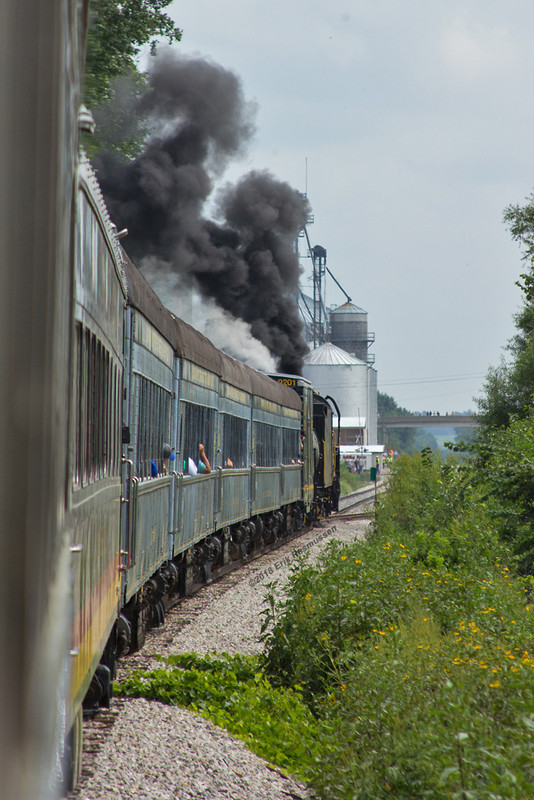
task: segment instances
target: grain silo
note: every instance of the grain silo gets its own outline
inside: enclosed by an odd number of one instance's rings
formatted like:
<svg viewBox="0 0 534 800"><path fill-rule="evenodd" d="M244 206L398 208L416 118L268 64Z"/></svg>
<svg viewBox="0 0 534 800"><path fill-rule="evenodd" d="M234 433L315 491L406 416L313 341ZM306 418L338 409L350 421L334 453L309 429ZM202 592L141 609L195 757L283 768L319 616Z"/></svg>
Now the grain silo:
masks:
<svg viewBox="0 0 534 800"><path fill-rule="evenodd" d="M331 342L338 347L362 361L368 363L374 363L374 355L368 354L368 347L374 340L374 333L368 333L368 317L367 312L350 302L347 302L330 312Z"/></svg>
<svg viewBox="0 0 534 800"><path fill-rule="evenodd" d="M303 374L320 394L332 396L336 401L340 410L341 420L341 444L373 445L377 440L377 371L366 362L353 356L331 343L325 343L314 350L304 358Z"/></svg>

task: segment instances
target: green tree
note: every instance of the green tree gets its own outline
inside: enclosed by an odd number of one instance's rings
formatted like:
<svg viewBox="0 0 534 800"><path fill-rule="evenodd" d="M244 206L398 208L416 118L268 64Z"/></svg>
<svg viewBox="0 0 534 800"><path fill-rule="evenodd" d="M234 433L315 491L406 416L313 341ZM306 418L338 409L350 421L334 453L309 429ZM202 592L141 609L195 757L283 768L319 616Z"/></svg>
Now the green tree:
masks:
<svg viewBox="0 0 534 800"><path fill-rule="evenodd" d="M399 428L391 428L387 430L385 445L390 449L405 453L412 453L417 450L415 429ZM399 416L410 416L412 413L405 408L399 406L393 397L385 393L377 391L377 409L379 418L382 416L394 415Z"/></svg>
<svg viewBox="0 0 534 800"><path fill-rule="evenodd" d="M112 92L112 81L120 77L127 76L138 82L144 81L137 65L137 59L142 46L150 44L151 52L155 53L159 37L165 37L169 43L181 40L182 32L162 9L169 5L172 0L125 0L121 2L114 0L90 0L90 23L88 35L84 94L85 103L91 108L111 100Z"/></svg>
<svg viewBox="0 0 534 800"><path fill-rule="evenodd" d="M534 257L534 193L526 198L525 205L512 204L505 209L503 216L504 222L508 227L513 239L523 248L523 260L531 262Z"/></svg>
<svg viewBox="0 0 534 800"><path fill-rule="evenodd" d="M484 434L496 428L508 427L512 417L524 417L531 407L534 394L534 274L532 266L534 255L534 195L530 195L525 206L511 205L504 210L504 221L508 226L513 239L518 242L523 250L522 258L529 263L529 270L521 275L517 284L523 292L523 304L521 309L514 317L517 332L506 346L509 356L508 362L503 359L499 366L489 370L484 387L484 395L478 400L479 412L479 420Z"/></svg>
<svg viewBox="0 0 534 800"><path fill-rule="evenodd" d="M523 417L512 416L508 427L489 431L485 439L485 448L483 468L479 470L476 479L480 486L486 490L486 500L489 514L496 523L501 538L511 543L518 557L521 570L532 574L534 570L534 409L530 408Z"/></svg>
<svg viewBox="0 0 534 800"><path fill-rule="evenodd" d="M149 44L152 55L156 52L159 37L165 38L170 43L181 40L182 32L162 10L172 0L91 0L84 86L84 102L92 110L97 126L95 135L91 137L85 136L83 140L84 147L90 155L105 147L128 157L135 157L141 149L147 134L145 122L137 111L137 98L146 85L145 76L139 69L137 61L142 47Z"/></svg>
<svg viewBox="0 0 534 800"><path fill-rule="evenodd" d="M405 408L399 406L394 398L388 394L377 391L377 407L379 415L397 415L408 416L412 413Z"/></svg>

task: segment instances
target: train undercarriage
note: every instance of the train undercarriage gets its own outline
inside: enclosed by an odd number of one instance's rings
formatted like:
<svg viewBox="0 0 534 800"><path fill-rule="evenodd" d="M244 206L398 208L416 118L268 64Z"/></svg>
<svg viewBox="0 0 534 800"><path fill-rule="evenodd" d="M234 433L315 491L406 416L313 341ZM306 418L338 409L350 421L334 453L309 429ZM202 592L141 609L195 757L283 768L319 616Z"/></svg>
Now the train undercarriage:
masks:
<svg viewBox="0 0 534 800"><path fill-rule="evenodd" d="M318 517L317 510L321 510L321 516L328 516L328 504L322 503L306 514L303 503L297 502L284 507L226 527L209 535L161 566L130 600L118 617L98 668L95 673L83 704L84 715L87 719L97 713L99 707L109 707L112 695L112 685L116 670L116 660L127 654L135 652L143 647L147 631L164 623L167 611L183 599L245 562L278 547L300 533L306 524L310 524Z"/></svg>

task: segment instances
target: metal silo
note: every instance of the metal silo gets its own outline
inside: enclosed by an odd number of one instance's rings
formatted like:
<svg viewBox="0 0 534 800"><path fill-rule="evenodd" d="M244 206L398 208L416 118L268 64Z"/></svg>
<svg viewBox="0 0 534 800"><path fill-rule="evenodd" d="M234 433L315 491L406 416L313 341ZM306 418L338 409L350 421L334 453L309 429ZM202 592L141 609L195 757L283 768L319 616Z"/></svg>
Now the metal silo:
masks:
<svg viewBox="0 0 534 800"><path fill-rule="evenodd" d="M374 334L368 332L368 313L349 301L330 312L331 340L333 344L364 362L373 363L375 357L368 354L368 345L374 341Z"/></svg>
<svg viewBox="0 0 534 800"><path fill-rule="evenodd" d="M338 405L341 416L342 440L345 433L353 437L350 442L357 440L359 444L375 443L377 438L376 403L377 383L375 370L367 363L350 355L331 343L325 343L305 356L302 373L320 394L334 397Z"/></svg>

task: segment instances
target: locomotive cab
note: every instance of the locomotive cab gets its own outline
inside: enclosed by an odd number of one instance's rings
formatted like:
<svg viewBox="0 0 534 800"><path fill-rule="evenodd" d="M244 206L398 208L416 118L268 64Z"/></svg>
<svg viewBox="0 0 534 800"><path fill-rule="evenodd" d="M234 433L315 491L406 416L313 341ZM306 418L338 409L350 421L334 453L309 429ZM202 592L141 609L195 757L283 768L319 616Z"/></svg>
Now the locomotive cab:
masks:
<svg viewBox="0 0 534 800"><path fill-rule="evenodd" d="M302 495L306 516L316 516L327 515L338 508L340 487L339 480L339 438L334 426L334 416L328 398L321 397L305 377L286 374L270 374L271 378L294 389L302 400L301 443L302 479Z"/></svg>
<svg viewBox="0 0 534 800"><path fill-rule="evenodd" d="M314 392L313 401L313 432L318 444L318 456L316 460L314 475L315 500L323 514L327 515L333 510L338 510L340 488L339 479L339 445L337 432L333 423L333 411L327 399Z"/></svg>

